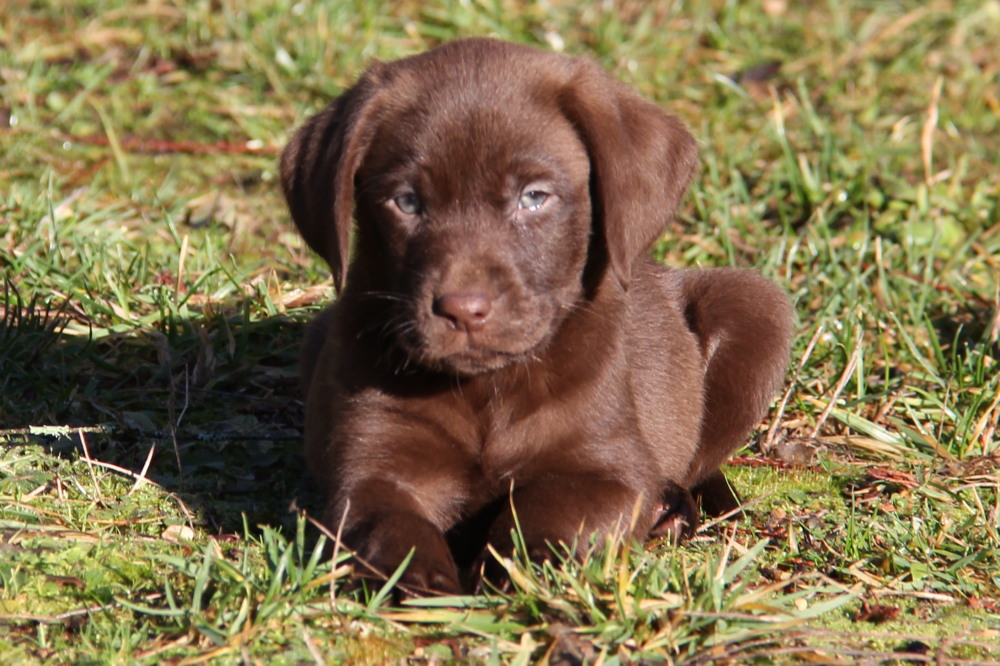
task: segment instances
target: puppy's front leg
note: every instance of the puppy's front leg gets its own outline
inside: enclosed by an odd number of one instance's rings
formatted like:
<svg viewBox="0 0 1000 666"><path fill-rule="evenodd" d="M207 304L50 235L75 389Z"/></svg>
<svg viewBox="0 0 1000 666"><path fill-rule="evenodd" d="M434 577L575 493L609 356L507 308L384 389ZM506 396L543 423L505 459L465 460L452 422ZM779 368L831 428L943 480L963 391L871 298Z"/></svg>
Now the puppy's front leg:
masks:
<svg viewBox="0 0 1000 666"><path fill-rule="evenodd" d="M381 577L390 576L405 559L412 549L414 554L401 580L402 584L418 592L457 594L461 592L457 569L441 529L425 516L425 508L420 506L413 496L393 482L380 479L371 479L355 483L347 499L329 504L326 519L327 525L337 525L340 513L347 512L344 542L361 558L359 564L362 571Z"/></svg>
<svg viewBox="0 0 1000 666"><path fill-rule="evenodd" d="M328 395L328 387L322 383L326 374L321 373L307 409L307 457L320 483L329 491L323 518L327 527L335 532L342 523L345 545L358 554L359 573L391 576L413 548L415 553L401 581L410 588L441 593L459 593L458 573L443 533L457 520L468 495L469 462L460 444L432 421L407 408L406 404L370 393L362 397L338 398L331 410L318 396Z"/></svg>
<svg viewBox="0 0 1000 666"><path fill-rule="evenodd" d="M590 536L596 534L600 536L616 532L626 534L631 530L633 512L639 509L640 523L644 520L645 506L636 506L640 499L640 492L622 481L593 473L554 474L530 481L519 487L515 484L509 503L501 512L490 530L489 543L502 556L509 556L513 550L512 531L517 523L523 537L526 552L533 561L540 562L553 558L552 546L576 544L578 552L586 548ZM499 563L488 553L483 553L484 578L494 584L505 585L507 577Z"/></svg>

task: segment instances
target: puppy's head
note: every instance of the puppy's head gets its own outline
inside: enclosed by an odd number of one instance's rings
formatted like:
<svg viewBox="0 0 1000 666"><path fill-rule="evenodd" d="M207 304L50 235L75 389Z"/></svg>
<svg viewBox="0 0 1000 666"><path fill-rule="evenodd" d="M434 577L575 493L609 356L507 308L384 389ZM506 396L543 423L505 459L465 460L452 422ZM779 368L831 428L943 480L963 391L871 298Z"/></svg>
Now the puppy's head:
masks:
<svg viewBox="0 0 1000 666"><path fill-rule="evenodd" d="M310 246L330 264L338 292L345 288L360 298L383 300L386 320L378 324L420 365L458 374L476 374L533 357L551 340L566 314L586 297L583 275L598 275L597 282L628 286L634 262L662 231L673 214L695 168L695 143L679 122L610 78L592 62L492 40L458 41L421 55L371 67L359 82L297 132L281 158L282 183L294 219ZM349 242L353 217L358 219L356 249L348 272Z"/></svg>

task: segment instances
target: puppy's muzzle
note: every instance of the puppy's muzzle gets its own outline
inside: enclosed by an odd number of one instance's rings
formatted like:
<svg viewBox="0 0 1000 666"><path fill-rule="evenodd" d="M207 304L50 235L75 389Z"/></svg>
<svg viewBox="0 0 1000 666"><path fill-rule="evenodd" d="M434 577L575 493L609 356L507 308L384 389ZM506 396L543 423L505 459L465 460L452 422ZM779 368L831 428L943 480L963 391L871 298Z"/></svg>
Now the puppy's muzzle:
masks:
<svg viewBox="0 0 1000 666"><path fill-rule="evenodd" d="M493 299L490 295L480 292L473 293L449 293L438 296L434 299L432 310L434 314L447 320L452 329L470 333L481 331L487 324L493 312Z"/></svg>

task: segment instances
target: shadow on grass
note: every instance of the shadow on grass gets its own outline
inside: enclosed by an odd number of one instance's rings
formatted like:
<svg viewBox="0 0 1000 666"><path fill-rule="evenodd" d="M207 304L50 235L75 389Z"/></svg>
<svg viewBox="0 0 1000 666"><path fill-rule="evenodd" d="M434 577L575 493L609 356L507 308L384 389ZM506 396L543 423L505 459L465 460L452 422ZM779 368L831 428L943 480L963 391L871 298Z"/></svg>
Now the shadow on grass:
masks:
<svg viewBox="0 0 1000 666"><path fill-rule="evenodd" d="M996 358L1000 358L1000 341L998 335L1000 324L1000 316L995 305L985 302L974 302L946 310L940 306L929 311L929 318L937 333L943 347L947 350L954 350L955 354L963 359L976 350Z"/></svg>
<svg viewBox="0 0 1000 666"><path fill-rule="evenodd" d="M180 498L209 532L243 534L244 524L280 526L294 525L292 501L316 514L318 495L308 482L301 451L302 406L297 378L297 353L307 317L279 316L252 321L247 303L230 304L213 313L186 320L163 319L154 327L95 335L66 325L72 313L46 311L35 303L22 303L14 290L8 286L0 319L0 432L0 446L23 440L43 445L51 454L71 458L84 457L80 432L41 428L45 426L83 427L90 457L141 474L148 459L147 477Z"/></svg>

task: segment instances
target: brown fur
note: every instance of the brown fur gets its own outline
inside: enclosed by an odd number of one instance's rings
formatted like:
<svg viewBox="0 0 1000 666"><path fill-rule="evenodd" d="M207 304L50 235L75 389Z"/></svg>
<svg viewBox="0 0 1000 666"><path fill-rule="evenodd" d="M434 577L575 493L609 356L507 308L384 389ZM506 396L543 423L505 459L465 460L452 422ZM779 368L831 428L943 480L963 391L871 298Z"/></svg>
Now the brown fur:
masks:
<svg viewBox="0 0 1000 666"><path fill-rule="evenodd" d="M403 582L438 592L460 591L458 567L481 553L485 542L509 552L512 502L530 553L546 558L549 544L631 527L638 536L688 531L697 519L692 493L717 512L739 504L718 468L761 418L786 369L792 312L782 291L751 271L675 270L653 264L646 252L671 219L696 167L696 143L680 122L615 81L590 61L487 39L457 41L427 53L369 69L356 84L298 131L282 156L282 183L294 219L308 243L331 267L340 298L310 325L303 351L307 461L328 497L323 520L334 529L345 517L345 541L374 569L391 573L413 547L416 551ZM349 261L352 220L357 219L353 260Z"/></svg>

